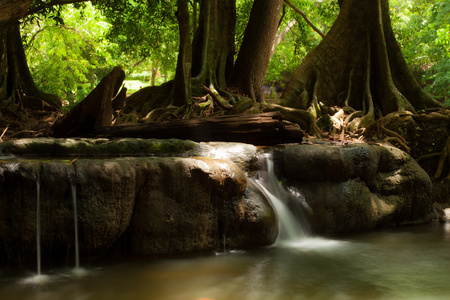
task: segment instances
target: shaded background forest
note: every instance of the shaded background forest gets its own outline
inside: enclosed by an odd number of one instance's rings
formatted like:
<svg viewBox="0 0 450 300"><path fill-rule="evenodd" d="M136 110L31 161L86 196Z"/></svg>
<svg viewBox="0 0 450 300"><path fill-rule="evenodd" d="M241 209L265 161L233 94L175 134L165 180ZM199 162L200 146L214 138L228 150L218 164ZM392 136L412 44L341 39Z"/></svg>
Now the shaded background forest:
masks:
<svg viewBox="0 0 450 300"><path fill-rule="evenodd" d="M159 85L174 78L179 45L177 21L173 4L162 0L159 5L151 7L146 3L127 1L119 12L106 6L93 5L89 2L53 7L38 14L33 14L22 20L21 33L30 70L37 85L42 91L62 97L65 112L87 96L105 75L115 66L121 65L127 75L125 83L129 93L151 85ZM450 105L450 24L448 16L450 12L450 2L434 0L411 1L391 0L390 4L392 23L394 31L408 65L419 82L431 96L443 103ZM267 73L264 90L267 102L277 102L279 93L283 90L291 75L306 55L320 43L322 37L310 27L299 13L285 5L283 11L274 47L274 51ZM339 13L339 2L330 0L317 1L291 0L292 4L302 11L320 31L326 34ZM248 20L253 0L239 0L237 4L236 43L236 54L240 47Z"/></svg>

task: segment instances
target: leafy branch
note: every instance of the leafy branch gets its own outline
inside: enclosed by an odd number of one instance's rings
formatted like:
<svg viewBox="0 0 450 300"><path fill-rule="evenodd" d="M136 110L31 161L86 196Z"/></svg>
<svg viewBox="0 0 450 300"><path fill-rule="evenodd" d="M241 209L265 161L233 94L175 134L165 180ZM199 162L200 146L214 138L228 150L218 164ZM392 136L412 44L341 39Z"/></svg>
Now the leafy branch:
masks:
<svg viewBox="0 0 450 300"><path fill-rule="evenodd" d="M48 3L44 3L35 7L30 8L27 12L25 16L27 16L32 15L41 11L55 6L62 5L72 4L85 2L89 2L92 0L54 0Z"/></svg>
<svg viewBox="0 0 450 300"><path fill-rule="evenodd" d="M289 6L295 11L303 17L303 18L309 26L323 38L325 37L325 36L320 29L317 28L307 16L306 14L295 6L288 0L284 0L285 3Z"/></svg>

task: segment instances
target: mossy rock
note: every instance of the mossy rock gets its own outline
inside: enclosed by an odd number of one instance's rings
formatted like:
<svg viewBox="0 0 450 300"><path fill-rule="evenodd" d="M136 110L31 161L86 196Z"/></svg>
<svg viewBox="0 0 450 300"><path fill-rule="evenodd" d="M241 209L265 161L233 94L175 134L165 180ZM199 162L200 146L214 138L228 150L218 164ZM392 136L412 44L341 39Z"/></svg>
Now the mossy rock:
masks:
<svg viewBox="0 0 450 300"><path fill-rule="evenodd" d="M24 139L12 140L0 143L0 154L5 155L34 156L45 156L50 157L73 156L94 157L101 156L143 156L156 155L161 156L178 155L193 149L196 143L188 140L167 139L163 140L159 139L139 139L131 138L115 139L111 140L107 139L84 139L86 138L74 139L36 138L38 139Z"/></svg>

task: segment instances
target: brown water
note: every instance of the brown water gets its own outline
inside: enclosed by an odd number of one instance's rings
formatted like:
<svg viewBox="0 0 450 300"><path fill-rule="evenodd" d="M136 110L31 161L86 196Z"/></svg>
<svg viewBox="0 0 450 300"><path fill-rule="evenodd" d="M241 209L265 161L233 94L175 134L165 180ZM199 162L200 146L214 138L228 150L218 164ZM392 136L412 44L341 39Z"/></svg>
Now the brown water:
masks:
<svg viewBox="0 0 450 300"><path fill-rule="evenodd" d="M329 240L321 238L306 238L296 243L284 244L252 251L236 251L229 253L182 259L169 259L148 261L118 262L109 265L85 267L88 273L75 275L69 270L46 270L43 265L43 273L50 274L43 284L32 283L25 273L14 277L0 270L0 300L50 300L54 299L95 300L125 299L142 300L183 300L214 299L219 300L250 299L278 300L285 299L450 299L450 225L434 225L399 228L349 236L339 240Z"/></svg>

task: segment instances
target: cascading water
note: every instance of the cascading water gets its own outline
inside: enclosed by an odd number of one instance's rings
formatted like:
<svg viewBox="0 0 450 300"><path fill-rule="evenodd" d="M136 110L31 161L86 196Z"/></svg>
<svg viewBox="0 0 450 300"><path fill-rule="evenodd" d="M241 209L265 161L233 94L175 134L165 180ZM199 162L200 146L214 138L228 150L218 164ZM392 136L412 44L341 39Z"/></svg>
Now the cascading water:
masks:
<svg viewBox="0 0 450 300"><path fill-rule="evenodd" d="M256 180L252 180L253 184L263 193L272 204L278 220L279 233L277 238L276 243L288 243L297 242L307 236L308 232L306 224L302 224L301 222L294 214L284 201L294 196L278 182L274 172L273 162L271 154L266 153L262 158L266 165L266 170L260 172L259 176ZM301 197L303 195L300 194L295 196ZM300 202L304 202L299 199ZM300 204L305 205L305 203Z"/></svg>
<svg viewBox="0 0 450 300"><path fill-rule="evenodd" d="M73 212L74 223L75 243L75 267L77 270L80 266L79 252L78 235L78 221L77 206L76 189L76 185L75 178L71 177L71 192L72 196Z"/></svg>
<svg viewBox="0 0 450 300"><path fill-rule="evenodd" d="M83 276L88 272L84 269L80 267L79 243L78 232L78 222L77 201L76 178L76 168L74 164L73 166L73 172L72 177L70 174L69 176L71 184L71 190L73 209L74 226L75 242L75 267L72 272L74 275L79 276Z"/></svg>
<svg viewBox="0 0 450 300"><path fill-rule="evenodd" d="M41 236L41 230L40 209L40 178L39 171L37 171L36 176L36 188L37 192L36 197L36 237L37 257L37 276L41 276L41 242L40 244Z"/></svg>
<svg viewBox="0 0 450 300"><path fill-rule="evenodd" d="M40 168L37 169L35 180L36 178L36 241L37 263L37 275L24 281L26 282L36 284L43 284L48 281L49 277L41 274L41 206L40 193L41 185L41 181L39 171Z"/></svg>

